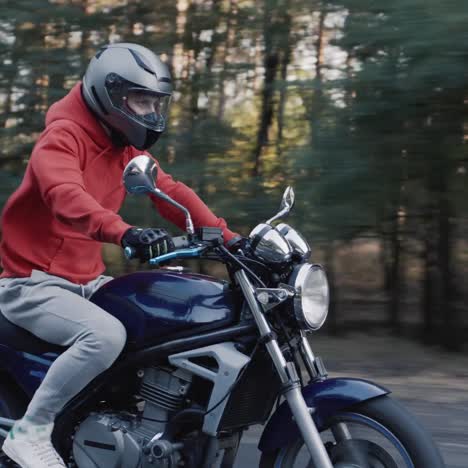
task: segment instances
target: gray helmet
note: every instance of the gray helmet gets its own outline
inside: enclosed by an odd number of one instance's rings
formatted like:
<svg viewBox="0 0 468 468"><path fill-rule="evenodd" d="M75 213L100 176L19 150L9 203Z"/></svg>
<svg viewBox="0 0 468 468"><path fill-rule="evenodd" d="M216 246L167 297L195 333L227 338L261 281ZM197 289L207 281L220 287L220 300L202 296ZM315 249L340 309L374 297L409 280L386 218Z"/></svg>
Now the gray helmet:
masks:
<svg viewBox="0 0 468 468"><path fill-rule="evenodd" d="M172 91L171 77L167 66L150 50L140 45L129 43L115 43L103 47L90 62L83 78L82 88L84 100L99 119L112 130L113 136L117 135L123 144L130 144L141 150L148 148L154 144L164 130ZM136 101L136 106L130 103ZM137 107L140 103L144 107Z"/></svg>

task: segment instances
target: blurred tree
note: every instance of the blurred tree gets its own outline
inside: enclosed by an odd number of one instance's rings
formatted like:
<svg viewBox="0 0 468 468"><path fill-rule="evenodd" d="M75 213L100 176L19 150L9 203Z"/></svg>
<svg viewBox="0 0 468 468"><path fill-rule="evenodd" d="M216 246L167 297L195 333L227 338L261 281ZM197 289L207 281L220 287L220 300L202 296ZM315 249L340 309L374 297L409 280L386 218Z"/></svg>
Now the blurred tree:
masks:
<svg viewBox="0 0 468 468"><path fill-rule="evenodd" d="M354 229L363 228L383 232L390 245L386 284L389 290L389 321L395 331L401 331L401 318L398 306L401 298L402 236L415 236L414 225L424 216L426 227L423 233L426 264L423 319L425 332L432 330L435 321L442 326L439 338L446 347L457 350L460 346L460 324L455 305L456 295L454 278L453 247L454 194L450 187L463 138L463 127L466 121L466 89L468 65L465 48L467 33L463 25L467 18L461 2L454 2L447 8L434 1L393 2L389 5L371 4L366 1L356 0L347 2L337 2L337 6L346 7L347 17L342 38L337 42L355 61L353 77L341 85L343 89L352 87L352 98L339 113L335 136L346 138L347 151L341 151L353 168L346 178L346 186L353 184L353 199L348 202L356 208L359 202L359 191L366 193L364 209L374 206L375 222L354 223ZM414 198L407 189L416 182L421 188L426 203ZM335 196L341 192L338 186L329 180L330 190ZM412 232L405 226L407 220L412 220ZM330 82L327 89L335 88L338 83ZM331 145L319 144L322 151ZM327 158L333 158L333 152L327 151Z"/></svg>
<svg viewBox="0 0 468 468"><path fill-rule="evenodd" d="M461 0L439 5L435 0L396 0L388 4L363 0L319 1L312 4L304 0L265 0L261 2L230 0L161 0L157 5L147 0L78 1L20 0L6 4L0 28L0 125L3 201L19 182L32 145L42 129L46 109L80 79L90 58L103 43L119 41L139 42L154 49L170 65L175 85L168 130L152 150L169 172L192 187L237 230L244 234L275 211L285 185L294 185L298 201L290 222L309 238L328 268L334 296L330 311L330 331L340 331L346 316L337 312L349 293L342 285L347 272L341 261L343 247L359 236L380 245L387 309L380 321L397 333L406 332L408 319L419 319L423 340L459 350L467 336L462 311L467 309L461 286L466 279L466 182L467 100L467 12ZM169 226L142 200L128 198L122 214L130 222ZM105 251L113 274L138 268L123 261L118 248ZM420 317L408 317L408 301L419 295ZM415 288L414 276L421 281L421 288ZM364 292L371 288L360 280Z"/></svg>

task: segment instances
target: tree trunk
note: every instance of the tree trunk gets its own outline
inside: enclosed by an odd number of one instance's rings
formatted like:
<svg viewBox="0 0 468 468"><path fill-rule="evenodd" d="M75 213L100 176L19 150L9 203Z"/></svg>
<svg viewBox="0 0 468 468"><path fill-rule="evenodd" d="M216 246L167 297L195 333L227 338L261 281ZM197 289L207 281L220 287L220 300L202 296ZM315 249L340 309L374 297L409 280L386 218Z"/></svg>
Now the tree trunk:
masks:
<svg viewBox="0 0 468 468"><path fill-rule="evenodd" d="M277 143L278 151L280 151L280 146L283 138L284 118L284 114L287 92L287 70L291 57L291 43L290 39L291 17L289 14L285 14L284 22L285 28L286 41L282 55L280 71L281 81L281 86L279 100L277 120L278 132Z"/></svg>
<svg viewBox="0 0 468 468"><path fill-rule="evenodd" d="M395 208L394 220L392 230L390 236L390 265L388 273L390 275L387 281L388 291L389 295L387 309L388 319L388 323L393 334L401 334L400 300L401 290L401 273L402 269L401 260L401 235L400 218L398 214L399 207L398 204Z"/></svg>
<svg viewBox="0 0 468 468"><path fill-rule="evenodd" d="M455 299L456 297L453 275L451 244L451 232L450 215L451 209L448 197L446 181L444 176L445 189L441 194L439 202L439 240L438 244L440 277L441 281L441 311L443 315L443 321L442 342L445 348L452 351L460 351L462 347L461 323L457 312Z"/></svg>
<svg viewBox="0 0 468 468"><path fill-rule="evenodd" d="M431 234L432 230L431 225L432 218L431 213L427 213L425 225L424 248L423 254L424 274L423 283L422 298L421 302L422 306L421 316L423 321L422 332L422 341L427 344L433 344L437 342L436 331L436 283L435 279L436 263L436 250L434 242L434 238Z"/></svg>
<svg viewBox="0 0 468 468"><path fill-rule="evenodd" d="M452 244L453 236L451 222L453 211L451 199L451 191L450 178L453 173L453 161L447 157L447 148L458 143L463 135L463 121L458 112L455 119L453 114L446 111L450 102L454 106L459 105L460 97L457 92L454 96L449 93L444 96L440 96L433 108L440 109L440 112L434 112L428 126L428 140L433 142L433 151L431 155L428 178L429 184L429 189L433 202L435 215L433 234L436 238L435 244L437 267L438 293L438 299L437 309L441 324L439 336L441 344L450 351L459 351L462 347L462 324L456 308L456 293L455 289Z"/></svg>
<svg viewBox="0 0 468 468"><path fill-rule="evenodd" d="M279 61L279 50L273 36L275 23L270 19L274 16L274 12L270 11L264 3L264 39L265 45L264 66L265 70L264 75L264 82L262 94L262 105L256 145L254 152L254 167L252 172L254 176L259 175L261 163L260 159L263 148L268 144L268 131L273 119L273 111L274 105L273 101L275 77L277 72Z"/></svg>
<svg viewBox="0 0 468 468"><path fill-rule="evenodd" d="M237 22L237 0L230 0L229 5L229 11L227 16L226 37L221 60L222 68L219 74L219 81L218 85L219 95L218 101L217 116L219 120L222 120L224 116L226 102L225 89L225 84L224 82L227 76L226 67L227 69L227 60L234 43L235 34L235 30Z"/></svg>

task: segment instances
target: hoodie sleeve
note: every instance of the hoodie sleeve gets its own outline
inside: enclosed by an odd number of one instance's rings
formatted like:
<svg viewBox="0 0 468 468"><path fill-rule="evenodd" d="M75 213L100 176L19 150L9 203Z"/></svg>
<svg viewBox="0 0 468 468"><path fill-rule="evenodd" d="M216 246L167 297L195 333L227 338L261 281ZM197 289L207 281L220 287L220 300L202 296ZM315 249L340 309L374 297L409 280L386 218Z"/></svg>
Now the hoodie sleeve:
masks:
<svg viewBox="0 0 468 468"><path fill-rule="evenodd" d="M217 217L195 193L192 189L180 182L176 182L171 176L163 171L158 163L156 162L158 166L157 185L162 191L189 210L195 227L217 227L223 229L224 243L226 244L235 237L240 236L228 229L226 221L222 218ZM186 227L185 222L185 216L182 211L161 199L151 194L152 200L159 213L166 219L185 231Z"/></svg>
<svg viewBox="0 0 468 468"><path fill-rule="evenodd" d="M87 192L80 167L79 147L74 137L67 130L60 128L50 129L37 144L32 154L30 162L32 170L37 181L42 199L59 221L77 231L97 241L119 244L122 236L131 226L125 223L119 215L103 207Z"/></svg>

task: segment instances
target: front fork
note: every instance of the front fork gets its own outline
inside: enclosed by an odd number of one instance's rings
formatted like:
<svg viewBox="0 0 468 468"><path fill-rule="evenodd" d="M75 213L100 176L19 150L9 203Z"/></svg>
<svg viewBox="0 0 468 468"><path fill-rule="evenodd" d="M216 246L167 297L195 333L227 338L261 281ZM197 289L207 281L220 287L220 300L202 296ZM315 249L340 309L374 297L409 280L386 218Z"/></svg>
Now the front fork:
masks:
<svg viewBox="0 0 468 468"><path fill-rule="evenodd" d="M258 302L255 296L255 291L244 270L239 270L234 274L244 294L260 332L261 338L265 345L272 359L282 383L283 395L288 403L295 421L311 456L314 466L322 468L333 468L333 465L329 457L316 426L313 420L308 407L302 395L300 381L294 366L292 363L287 363L281 351L275 336L266 320ZM309 362L313 359L313 354L308 345L304 351L308 354ZM304 335L301 340L305 341Z"/></svg>

